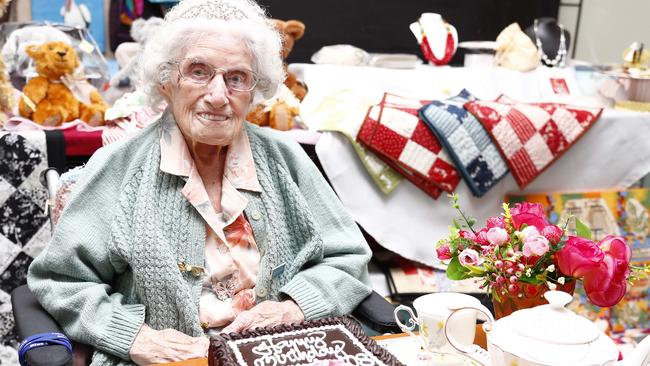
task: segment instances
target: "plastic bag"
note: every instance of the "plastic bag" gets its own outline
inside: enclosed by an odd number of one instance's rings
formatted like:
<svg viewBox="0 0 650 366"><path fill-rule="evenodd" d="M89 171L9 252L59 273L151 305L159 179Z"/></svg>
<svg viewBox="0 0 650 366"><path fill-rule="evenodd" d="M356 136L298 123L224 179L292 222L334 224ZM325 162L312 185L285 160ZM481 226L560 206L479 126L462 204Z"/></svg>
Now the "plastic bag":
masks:
<svg viewBox="0 0 650 366"><path fill-rule="evenodd" d="M95 41L86 28L73 27L57 23L46 23L32 22L24 23L12 22L0 24L0 40L1 52L13 85L16 89L21 90L28 79L37 75L30 58L25 54L25 49L28 45L45 43L51 41L60 41L68 43L74 47L78 54L83 72L93 86L101 90L109 78L109 74L107 62Z"/></svg>

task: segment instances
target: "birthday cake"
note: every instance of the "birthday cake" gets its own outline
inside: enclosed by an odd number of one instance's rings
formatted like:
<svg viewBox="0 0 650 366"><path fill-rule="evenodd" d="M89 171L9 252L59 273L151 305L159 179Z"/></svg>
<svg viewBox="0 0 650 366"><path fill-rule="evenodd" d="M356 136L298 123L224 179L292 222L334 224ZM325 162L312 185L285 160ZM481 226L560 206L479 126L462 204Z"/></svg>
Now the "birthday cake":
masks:
<svg viewBox="0 0 650 366"><path fill-rule="evenodd" d="M359 324L350 317L338 317L311 321L293 325L282 325L273 327L259 328L239 334L235 333L219 335L210 339L209 358L209 366L252 366L275 365L373 365L384 366L403 365L394 356L366 336Z"/></svg>

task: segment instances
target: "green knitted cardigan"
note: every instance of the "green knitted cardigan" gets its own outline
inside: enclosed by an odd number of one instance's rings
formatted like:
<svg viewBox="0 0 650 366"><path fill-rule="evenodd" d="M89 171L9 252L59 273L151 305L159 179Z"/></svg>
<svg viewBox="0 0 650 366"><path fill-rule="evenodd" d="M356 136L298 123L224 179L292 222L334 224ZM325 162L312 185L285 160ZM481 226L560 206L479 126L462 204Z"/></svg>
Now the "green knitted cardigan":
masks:
<svg viewBox="0 0 650 366"><path fill-rule="evenodd" d="M203 335L198 313L202 278L179 268L179 262L204 267L205 222L194 208L181 194L185 179L160 171L160 138L162 124L159 120L131 139L110 145L97 151L86 165L48 246L31 264L28 275L28 285L42 305L59 323L70 338L95 347L92 365L130 365L128 351L143 322L155 329L173 328L193 336ZM366 265L372 255L360 232L322 176L298 144L275 132L245 123L262 192L239 191L249 199L245 212L251 224L261 255L261 261L255 292L257 301L293 298L309 319L349 313L370 291ZM161 119L173 117L166 112Z"/></svg>

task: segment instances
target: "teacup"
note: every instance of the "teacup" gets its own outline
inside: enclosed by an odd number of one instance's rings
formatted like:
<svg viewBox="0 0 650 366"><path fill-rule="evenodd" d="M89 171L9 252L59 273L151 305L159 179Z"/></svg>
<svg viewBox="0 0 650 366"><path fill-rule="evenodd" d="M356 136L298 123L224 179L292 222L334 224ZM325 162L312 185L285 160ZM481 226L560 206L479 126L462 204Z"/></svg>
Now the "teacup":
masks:
<svg viewBox="0 0 650 366"><path fill-rule="evenodd" d="M428 351L436 353L451 354L458 353L449 343L445 335L445 320L451 312L449 307L456 308L476 306L480 305L480 301L476 298L466 294L446 292L439 292L425 295L417 298L413 303L417 317L409 307L400 304L394 311L395 320L402 331L418 339L423 348ZM449 326L448 331L452 332L453 338L462 344L468 346L472 344L475 336L477 312L471 308L459 312L449 319ZM410 316L408 327L400 321L398 315L399 311L406 311ZM419 335L412 333L417 325L419 325Z"/></svg>

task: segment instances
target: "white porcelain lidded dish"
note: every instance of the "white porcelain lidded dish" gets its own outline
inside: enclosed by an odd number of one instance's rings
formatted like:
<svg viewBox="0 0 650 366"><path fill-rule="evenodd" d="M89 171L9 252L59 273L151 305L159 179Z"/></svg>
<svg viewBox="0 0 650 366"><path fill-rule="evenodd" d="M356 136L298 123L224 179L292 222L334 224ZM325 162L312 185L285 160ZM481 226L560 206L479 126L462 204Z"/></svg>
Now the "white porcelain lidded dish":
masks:
<svg viewBox="0 0 650 366"><path fill-rule="evenodd" d="M650 350L650 336L645 339L623 361L618 361L619 352L614 342L605 334L599 330L593 322L576 314L565 307L572 299L572 295L559 291L550 291L544 294L549 304L517 311L506 317L495 321L488 309L481 305L477 307L470 306L486 316L487 320L483 327L487 334L488 352L475 345L465 346L457 342L451 333L446 333L450 344L460 351L485 365L500 366L548 366L552 365L571 366L591 366L595 365L614 366L643 366L649 358Z"/></svg>

